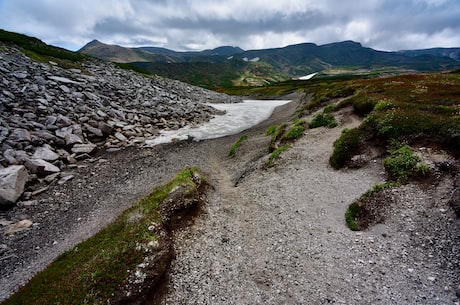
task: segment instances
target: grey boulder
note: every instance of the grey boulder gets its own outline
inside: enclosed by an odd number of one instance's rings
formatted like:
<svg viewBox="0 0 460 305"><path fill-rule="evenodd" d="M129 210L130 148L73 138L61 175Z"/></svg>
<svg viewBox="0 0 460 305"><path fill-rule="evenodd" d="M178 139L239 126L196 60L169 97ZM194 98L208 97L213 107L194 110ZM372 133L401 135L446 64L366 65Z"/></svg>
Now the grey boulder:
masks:
<svg viewBox="0 0 460 305"><path fill-rule="evenodd" d="M28 179L28 174L26 168L22 165L14 165L6 168L0 169L0 206L9 206L15 203L22 194L24 190L25 185Z"/></svg>

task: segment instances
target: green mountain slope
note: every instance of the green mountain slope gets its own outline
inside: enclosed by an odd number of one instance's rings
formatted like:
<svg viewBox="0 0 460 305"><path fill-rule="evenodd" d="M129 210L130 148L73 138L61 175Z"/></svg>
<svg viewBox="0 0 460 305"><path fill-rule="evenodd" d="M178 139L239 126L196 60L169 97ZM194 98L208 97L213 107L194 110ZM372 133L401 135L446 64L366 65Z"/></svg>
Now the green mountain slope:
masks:
<svg viewBox="0 0 460 305"><path fill-rule="evenodd" d="M127 63L140 67L152 73L209 88L251 85L263 85L292 78L298 78L312 73L321 72L326 75L330 74L371 73L398 73L398 71L437 71L460 68L460 62L456 60L452 54L457 54L451 50L450 57L445 55L447 51L427 51L385 52L363 47L360 43L349 41L319 45L311 43L304 43L278 48L245 51L239 48L226 46L199 52L178 52L158 47L125 48L117 46L110 46L94 41L82 48L80 52L112 61Z"/></svg>

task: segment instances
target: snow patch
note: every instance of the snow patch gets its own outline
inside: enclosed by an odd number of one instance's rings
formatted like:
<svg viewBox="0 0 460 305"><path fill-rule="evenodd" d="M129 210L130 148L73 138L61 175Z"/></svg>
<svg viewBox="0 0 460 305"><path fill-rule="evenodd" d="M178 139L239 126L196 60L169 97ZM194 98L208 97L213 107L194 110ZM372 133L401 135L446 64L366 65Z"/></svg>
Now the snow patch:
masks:
<svg viewBox="0 0 460 305"><path fill-rule="evenodd" d="M196 141L221 137L238 133L251 127L256 125L264 120L269 118L275 108L290 102L292 100L246 100L241 103L227 104L208 104L217 109L226 111L225 115L220 115L216 116L209 121L195 128L185 127L178 130L161 131L159 135L154 138L145 140L146 145L151 146L181 140L185 140L191 137Z"/></svg>
<svg viewBox="0 0 460 305"><path fill-rule="evenodd" d="M317 74L319 73L317 72L313 73L312 73L305 76L299 77L299 80L308 80L312 78Z"/></svg>

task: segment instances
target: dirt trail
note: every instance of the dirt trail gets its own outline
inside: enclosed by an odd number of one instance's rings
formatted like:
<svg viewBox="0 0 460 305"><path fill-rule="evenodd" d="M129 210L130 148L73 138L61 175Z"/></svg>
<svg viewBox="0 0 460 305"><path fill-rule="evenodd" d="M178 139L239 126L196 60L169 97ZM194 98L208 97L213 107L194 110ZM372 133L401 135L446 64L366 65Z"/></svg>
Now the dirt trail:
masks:
<svg viewBox="0 0 460 305"><path fill-rule="evenodd" d="M454 267L449 270L439 270L436 259L419 264L420 255L415 255L419 250L405 238L403 232L408 229L392 223L377 226L365 232L354 233L345 226L344 214L348 205L376 183L385 179L378 159L361 169L337 171L330 168L328 161L334 140L338 138L342 128L358 126L359 120L345 116L340 127L332 129L322 128L311 130L278 160L273 168L261 170L261 164L265 159L260 159L255 171L234 185L235 180L239 174L235 169L240 161L248 158L241 155L239 160L215 159L213 180L216 190L210 194L206 215L200 219L192 229L180 233L176 242L177 256L171 271L169 286L170 290L163 304L415 304L449 304L455 297L455 291L458 281ZM430 275L437 274L435 280Z"/></svg>
<svg viewBox="0 0 460 305"><path fill-rule="evenodd" d="M198 218L194 226L178 233L175 244L177 257L173 264L169 281L169 293L165 296L163 304L443 304L454 304L456 289L460 288L459 263L460 226L448 204L449 181L439 183L444 189L440 190L435 186L423 188L411 185L396 190L390 195L405 204L384 222L364 232L353 233L344 224L344 212L349 204L376 183L385 180L379 159L358 170L332 170L328 163L333 143L344 127L356 126L360 121L344 113L340 126L333 129L321 128L310 130L276 161L274 168L264 169L262 165L268 159L267 150L270 140L264 133L269 125L289 121L297 106L295 102L278 108L270 119L241 134L208 141L175 143L146 149L132 147L120 152L101 155L74 172L75 178L63 186L56 185L37 199L39 204L28 206L19 205L5 216L14 221L27 217L36 224L31 230L2 240L13 252L12 257L0 261L0 301L62 252L95 233L138 199L146 195L156 186L170 180L174 174L188 166L197 166L205 172L215 189L208 194L209 201L205 214ZM229 148L243 134L251 136L239 147L235 160L227 156Z"/></svg>

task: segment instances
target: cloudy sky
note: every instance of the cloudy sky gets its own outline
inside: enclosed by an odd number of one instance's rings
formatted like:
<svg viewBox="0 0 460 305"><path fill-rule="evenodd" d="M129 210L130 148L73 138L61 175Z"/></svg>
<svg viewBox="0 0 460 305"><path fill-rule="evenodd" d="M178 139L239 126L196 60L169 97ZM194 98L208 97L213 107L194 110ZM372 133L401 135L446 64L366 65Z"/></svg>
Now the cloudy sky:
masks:
<svg viewBox="0 0 460 305"><path fill-rule="evenodd" d="M127 46L159 46L179 51L208 49L224 45L238 46L246 50L277 47L306 42L321 44L346 40L354 40L374 49L387 50L416 49L434 47L460 47L460 0L215 0L17 0L0 0L0 28L37 37L50 44L76 50L91 40L97 39L105 43Z"/></svg>

